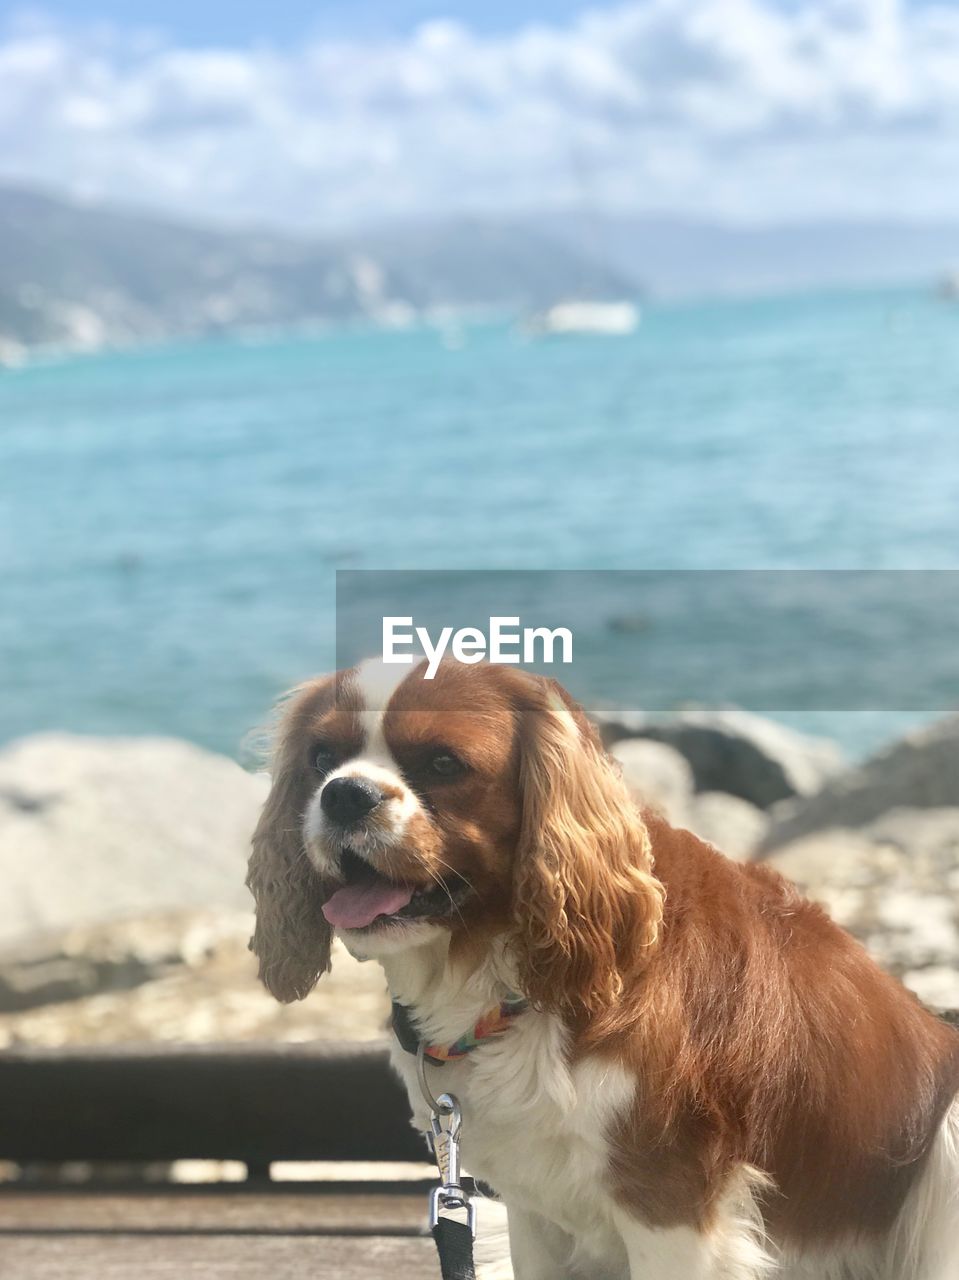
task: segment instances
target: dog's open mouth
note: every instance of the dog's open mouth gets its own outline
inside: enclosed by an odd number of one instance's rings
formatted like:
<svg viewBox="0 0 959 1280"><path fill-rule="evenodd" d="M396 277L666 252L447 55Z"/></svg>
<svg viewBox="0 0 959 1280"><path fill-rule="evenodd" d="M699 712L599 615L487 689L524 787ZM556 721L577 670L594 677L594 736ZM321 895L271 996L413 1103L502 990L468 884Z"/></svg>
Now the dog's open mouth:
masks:
<svg viewBox="0 0 959 1280"><path fill-rule="evenodd" d="M423 888L407 883L392 881L378 873L361 857L348 848L340 852L340 863L345 884L335 890L322 908L324 918L335 927L349 929L365 928L377 922L400 919L445 918L455 913L469 890L465 881L454 873L444 874L444 883Z"/></svg>

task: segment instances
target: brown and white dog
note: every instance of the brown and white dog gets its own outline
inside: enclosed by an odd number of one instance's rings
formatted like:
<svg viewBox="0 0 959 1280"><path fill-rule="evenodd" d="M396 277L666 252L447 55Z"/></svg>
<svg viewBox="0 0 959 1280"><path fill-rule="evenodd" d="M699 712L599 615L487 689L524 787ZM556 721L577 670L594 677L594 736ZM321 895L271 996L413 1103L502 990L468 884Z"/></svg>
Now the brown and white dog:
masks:
<svg viewBox="0 0 959 1280"><path fill-rule="evenodd" d="M873 963L859 945L768 866L734 864L711 846L635 805L586 719L558 685L509 667L446 663L431 682L418 667L387 683L382 666L369 664L304 685L285 706L276 744L272 790L255 834L249 879L258 910L253 946L265 984L282 1001L303 998L328 967L333 929L355 956L381 962L393 997L406 1005L424 1042L454 1044L511 995L527 998L527 1008L464 1056L435 1070L434 1086L457 1094L464 1107L464 1164L495 1188L506 1204L516 1280L613 1277L636 1280L957 1280L959 1271L959 1036ZM412 1057L396 1045L394 1062L406 1081L418 1126L427 1128Z"/></svg>

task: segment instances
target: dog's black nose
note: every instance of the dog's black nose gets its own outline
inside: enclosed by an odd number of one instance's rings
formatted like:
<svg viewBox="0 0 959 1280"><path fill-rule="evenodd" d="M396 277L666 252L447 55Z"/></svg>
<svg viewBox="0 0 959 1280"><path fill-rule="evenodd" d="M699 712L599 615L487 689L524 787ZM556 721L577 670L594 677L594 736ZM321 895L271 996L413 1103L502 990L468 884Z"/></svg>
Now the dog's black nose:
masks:
<svg viewBox="0 0 959 1280"><path fill-rule="evenodd" d="M322 811L332 822L345 826L357 821L371 812L383 800L383 793L375 784L367 779L347 776L331 779L323 788L320 799Z"/></svg>

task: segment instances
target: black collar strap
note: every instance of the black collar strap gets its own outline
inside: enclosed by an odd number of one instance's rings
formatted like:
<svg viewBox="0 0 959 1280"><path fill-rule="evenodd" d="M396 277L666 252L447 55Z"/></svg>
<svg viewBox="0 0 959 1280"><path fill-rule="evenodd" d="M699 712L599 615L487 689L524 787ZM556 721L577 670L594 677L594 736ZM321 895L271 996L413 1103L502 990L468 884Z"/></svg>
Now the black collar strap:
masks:
<svg viewBox="0 0 959 1280"><path fill-rule="evenodd" d="M419 1035L411 1020L410 1008L393 998L391 1010L391 1027L402 1049L409 1054L416 1056L420 1045Z"/></svg>

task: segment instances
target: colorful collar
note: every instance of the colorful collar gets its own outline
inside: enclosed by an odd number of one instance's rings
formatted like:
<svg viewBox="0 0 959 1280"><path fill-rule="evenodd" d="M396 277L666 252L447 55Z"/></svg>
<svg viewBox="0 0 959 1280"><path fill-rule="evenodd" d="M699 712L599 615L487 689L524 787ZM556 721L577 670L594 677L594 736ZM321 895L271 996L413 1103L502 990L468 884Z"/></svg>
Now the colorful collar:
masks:
<svg viewBox="0 0 959 1280"><path fill-rule="evenodd" d="M424 1057L437 1066L464 1057L474 1050L483 1041L508 1030L513 1020L528 1008L528 1001L519 995L509 995L499 1005L484 1013L471 1029L452 1044L446 1046L424 1045ZM394 999L392 1003L391 1026L402 1048L407 1052L416 1055L420 1046L420 1039L408 1007Z"/></svg>

